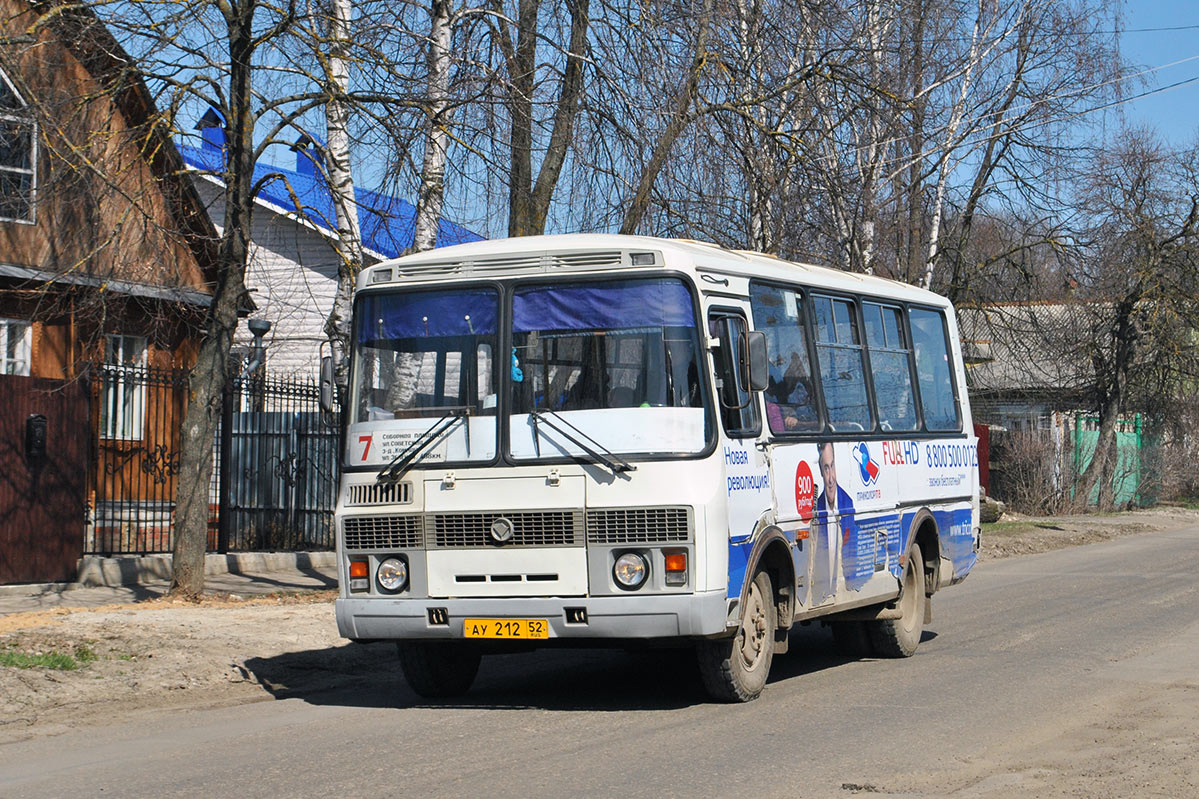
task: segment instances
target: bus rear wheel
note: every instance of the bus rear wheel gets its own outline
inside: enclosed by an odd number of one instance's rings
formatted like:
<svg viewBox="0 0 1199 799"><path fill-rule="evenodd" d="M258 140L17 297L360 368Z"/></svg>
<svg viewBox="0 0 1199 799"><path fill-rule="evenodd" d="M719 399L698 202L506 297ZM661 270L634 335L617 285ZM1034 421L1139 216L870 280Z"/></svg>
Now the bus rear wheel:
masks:
<svg viewBox="0 0 1199 799"><path fill-rule="evenodd" d="M447 698L465 694L470 688L477 674L481 659L481 653L477 648L453 641L406 641L397 644L401 668L408 684L420 696L426 698Z"/></svg>
<svg viewBox="0 0 1199 799"><path fill-rule="evenodd" d="M759 571L755 576L749 588L736 634L731 637L702 641L697 644L697 659L702 680L709 695L718 701L731 702L748 702L758 697L765 686L773 657L776 621L772 584L768 573Z"/></svg>
<svg viewBox="0 0 1199 799"><path fill-rule="evenodd" d="M908 555L897 605L901 612L901 618L895 619L870 621L865 623L874 652L881 657L896 658L909 657L914 654L921 638L925 613L926 593L924 565L919 545L913 543Z"/></svg>

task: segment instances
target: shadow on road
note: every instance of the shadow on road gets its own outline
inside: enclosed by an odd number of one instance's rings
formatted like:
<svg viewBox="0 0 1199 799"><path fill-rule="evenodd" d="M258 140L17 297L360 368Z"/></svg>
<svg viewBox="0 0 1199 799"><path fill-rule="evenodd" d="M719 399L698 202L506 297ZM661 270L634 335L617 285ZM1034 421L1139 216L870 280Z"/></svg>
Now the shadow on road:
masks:
<svg viewBox="0 0 1199 799"><path fill-rule="evenodd" d="M621 649L546 649L485 657L472 690L465 696L449 700L429 700L416 696L403 679L393 643L355 644L246 660L245 669L277 699L296 698L311 704L375 708L396 707L480 708L590 711L671 710L708 702L691 649L628 651ZM775 657L770 680L774 684L799 679L809 674L844 666L858 659L838 652L827 629L815 624L792 630L789 653ZM936 636L926 631L923 641Z"/></svg>

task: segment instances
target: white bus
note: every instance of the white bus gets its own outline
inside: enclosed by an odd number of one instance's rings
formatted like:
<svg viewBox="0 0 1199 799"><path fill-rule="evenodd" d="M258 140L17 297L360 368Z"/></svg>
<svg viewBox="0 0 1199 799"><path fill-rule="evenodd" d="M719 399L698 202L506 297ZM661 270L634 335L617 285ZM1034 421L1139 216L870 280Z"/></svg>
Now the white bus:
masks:
<svg viewBox="0 0 1199 799"><path fill-rule="evenodd" d="M748 701L763 691L774 653L786 652L792 625L821 616L842 644L879 656L908 657L917 648L935 591L964 579L976 561L979 540L977 458L955 317L945 298L904 284L695 242L610 235L566 235L471 243L389 261L363 270L356 295L350 386L344 409L344 460L336 515L340 589L335 611L341 636L358 641L396 640L407 682L422 696L448 696L468 691L485 653L529 646L606 641L617 647L648 638L695 647L705 686L717 700Z"/></svg>

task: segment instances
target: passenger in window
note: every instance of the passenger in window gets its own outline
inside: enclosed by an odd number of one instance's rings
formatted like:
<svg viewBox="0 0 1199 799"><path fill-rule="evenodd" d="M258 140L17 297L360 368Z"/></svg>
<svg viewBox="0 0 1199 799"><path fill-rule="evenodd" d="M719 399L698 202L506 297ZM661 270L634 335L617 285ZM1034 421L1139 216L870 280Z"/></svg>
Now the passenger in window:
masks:
<svg viewBox="0 0 1199 799"><path fill-rule="evenodd" d="M772 367L768 386L766 390L767 416L773 433L815 429L817 421L811 399L812 395L811 383L806 366L806 360L798 352L792 351L787 368L780 377L776 367L782 364L782 356L778 356Z"/></svg>

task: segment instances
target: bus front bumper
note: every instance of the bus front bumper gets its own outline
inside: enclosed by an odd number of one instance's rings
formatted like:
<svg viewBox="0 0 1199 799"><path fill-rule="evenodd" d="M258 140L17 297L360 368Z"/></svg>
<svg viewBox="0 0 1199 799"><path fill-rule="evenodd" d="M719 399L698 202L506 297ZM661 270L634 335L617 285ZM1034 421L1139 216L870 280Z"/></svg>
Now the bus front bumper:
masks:
<svg viewBox="0 0 1199 799"><path fill-rule="evenodd" d="M416 639L462 639L464 618L514 619L546 619L551 639L611 639L666 638L722 634L728 629L728 599L725 591L692 594L563 598L409 599L371 598L339 598L336 602L336 615L340 636L356 640ZM568 621L568 610L572 619L585 615L586 622ZM444 617L447 623L435 623Z"/></svg>

